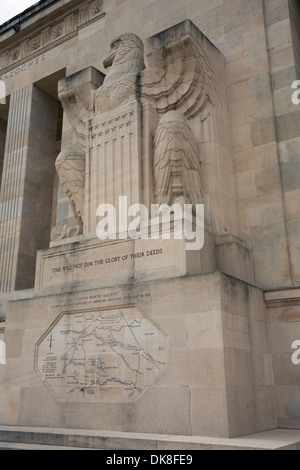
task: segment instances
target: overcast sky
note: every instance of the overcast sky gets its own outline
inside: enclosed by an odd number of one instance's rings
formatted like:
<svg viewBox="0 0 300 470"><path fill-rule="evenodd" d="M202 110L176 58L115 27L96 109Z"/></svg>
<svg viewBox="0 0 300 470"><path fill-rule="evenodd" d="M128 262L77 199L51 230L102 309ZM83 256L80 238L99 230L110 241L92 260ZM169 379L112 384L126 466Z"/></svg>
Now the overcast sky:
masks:
<svg viewBox="0 0 300 470"><path fill-rule="evenodd" d="M33 5L39 1L37 0L0 0L0 24L2 24L13 17L27 9L29 7Z"/></svg>

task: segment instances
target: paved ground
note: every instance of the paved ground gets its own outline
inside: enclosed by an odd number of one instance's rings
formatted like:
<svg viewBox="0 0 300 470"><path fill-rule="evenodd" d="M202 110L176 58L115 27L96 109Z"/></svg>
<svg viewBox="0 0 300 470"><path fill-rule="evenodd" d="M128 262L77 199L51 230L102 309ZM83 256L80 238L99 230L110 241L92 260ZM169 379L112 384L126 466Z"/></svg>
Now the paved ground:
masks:
<svg viewBox="0 0 300 470"><path fill-rule="evenodd" d="M205 437L160 435L154 434L125 433L121 432L68 429L40 428L6 426L0 426L0 450L18 449L45 450L86 450L90 449L107 450L220 450L300 450L300 430L285 430L279 429L238 438L230 439L225 439Z"/></svg>

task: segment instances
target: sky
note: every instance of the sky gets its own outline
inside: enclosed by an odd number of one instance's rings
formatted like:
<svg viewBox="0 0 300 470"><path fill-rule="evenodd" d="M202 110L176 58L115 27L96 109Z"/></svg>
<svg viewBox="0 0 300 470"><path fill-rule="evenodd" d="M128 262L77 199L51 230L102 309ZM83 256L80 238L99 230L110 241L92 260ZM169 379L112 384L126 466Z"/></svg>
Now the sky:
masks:
<svg viewBox="0 0 300 470"><path fill-rule="evenodd" d="M2 24L13 17L27 9L29 7L33 5L39 1L37 0L0 0L0 24Z"/></svg>

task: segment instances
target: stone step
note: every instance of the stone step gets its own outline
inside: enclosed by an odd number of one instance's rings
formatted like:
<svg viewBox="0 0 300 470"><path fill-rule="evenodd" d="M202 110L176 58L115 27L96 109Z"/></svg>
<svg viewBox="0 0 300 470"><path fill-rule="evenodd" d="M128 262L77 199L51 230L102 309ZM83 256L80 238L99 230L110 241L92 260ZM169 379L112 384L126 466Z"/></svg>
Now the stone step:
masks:
<svg viewBox="0 0 300 470"><path fill-rule="evenodd" d="M300 450L300 430L286 430L278 429L239 438L229 439L191 436L176 436L152 434L144 434L120 432L73 429L29 427L9 426L0 426L0 450L73 450L115 450L124 451L128 450L137 451L161 451L176 450L180 451L205 450Z"/></svg>
<svg viewBox="0 0 300 470"><path fill-rule="evenodd" d="M96 450L94 449L85 448L77 447L68 447L56 446L42 445L36 444L22 443L0 442L0 451L3 450L21 450L21 451L25 450L30 451L35 450L58 451L62 450L63 451L73 451L92 450Z"/></svg>

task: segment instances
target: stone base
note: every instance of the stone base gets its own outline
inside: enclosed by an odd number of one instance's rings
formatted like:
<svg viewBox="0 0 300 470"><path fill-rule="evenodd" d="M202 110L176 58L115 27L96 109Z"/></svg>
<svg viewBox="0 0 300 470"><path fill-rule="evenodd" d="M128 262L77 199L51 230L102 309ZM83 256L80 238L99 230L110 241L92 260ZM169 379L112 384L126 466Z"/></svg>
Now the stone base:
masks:
<svg viewBox="0 0 300 470"><path fill-rule="evenodd" d="M182 239L174 239L174 227L172 224L170 239L164 239L161 230L156 232L158 239L138 239L122 238L117 235L118 240L106 240L102 241L97 238L85 239L84 236L56 242L52 242L51 247L38 251L34 291L36 295L54 294L72 291L81 291L95 288L112 286L141 281L175 278L175 277L220 271L250 284L254 284L254 273L252 253L241 240L234 236L229 234L217 237L208 231L204 229L204 244L202 250L190 250L186 248L188 243L182 233ZM166 224L162 229L167 230L170 226Z"/></svg>
<svg viewBox="0 0 300 470"><path fill-rule="evenodd" d="M186 450L191 451L208 450L300 450L300 431L278 429L234 439L184 436L131 433L126 433L110 431L94 431L82 429L40 428L9 426L0 426L0 450L117 450L145 451Z"/></svg>
<svg viewBox="0 0 300 470"><path fill-rule="evenodd" d="M54 294L54 287L51 293L9 303L5 331L7 350L7 364L1 368L0 391L0 425L60 427L129 432L221 437L225 438L245 435L277 427L271 359L268 346L266 309L262 291L220 272L211 274L191 275L170 279L150 280L94 289Z"/></svg>
<svg viewBox="0 0 300 470"><path fill-rule="evenodd" d="M265 293L265 299L268 309L268 331L270 350L272 357L278 423L280 427L295 429L300 429L300 321L300 289L295 289L291 290L284 290Z"/></svg>

